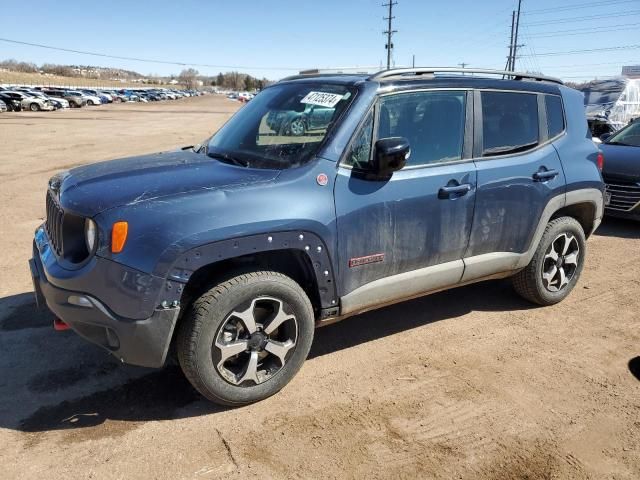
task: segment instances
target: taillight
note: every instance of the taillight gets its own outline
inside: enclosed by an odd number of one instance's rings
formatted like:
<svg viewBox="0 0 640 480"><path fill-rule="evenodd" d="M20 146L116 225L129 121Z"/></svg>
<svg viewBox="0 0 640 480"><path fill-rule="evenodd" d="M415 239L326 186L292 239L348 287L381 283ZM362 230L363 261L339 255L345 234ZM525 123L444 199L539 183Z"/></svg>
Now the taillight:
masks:
<svg viewBox="0 0 640 480"><path fill-rule="evenodd" d="M604 161L604 156L602 152L599 152L597 156L597 160L596 165L597 163L597 168L601 171L603 171Z"/></svg>

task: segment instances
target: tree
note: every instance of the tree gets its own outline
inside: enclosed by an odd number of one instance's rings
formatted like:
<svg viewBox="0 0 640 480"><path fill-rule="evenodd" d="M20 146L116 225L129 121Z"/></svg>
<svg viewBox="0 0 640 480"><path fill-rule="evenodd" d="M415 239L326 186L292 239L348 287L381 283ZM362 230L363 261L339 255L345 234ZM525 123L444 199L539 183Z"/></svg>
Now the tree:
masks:
<svg viewBox="0 0 640 480"><path fill-rule="evenodd" d="M197 86L197 79L199 72L192 68L188 68L190 69L185 69L181 71L180 75L178 77L178 81L187 87L187 88L192 89Z"/></svg>
<svg viewBox="0 0 640 480"><path fill-rule="evenodd" d="M245 90L250 91L254 90L256 87L255 83L255 79L251 76L247 75L244 80L244 86Z"/></svg>
<svg viewBox="0 0 640 480"><path fill-rule="evenodd" d="M216 85L221 87L224 86L225 78L224 74L221 72L217 75L216 84Z"/></svg>

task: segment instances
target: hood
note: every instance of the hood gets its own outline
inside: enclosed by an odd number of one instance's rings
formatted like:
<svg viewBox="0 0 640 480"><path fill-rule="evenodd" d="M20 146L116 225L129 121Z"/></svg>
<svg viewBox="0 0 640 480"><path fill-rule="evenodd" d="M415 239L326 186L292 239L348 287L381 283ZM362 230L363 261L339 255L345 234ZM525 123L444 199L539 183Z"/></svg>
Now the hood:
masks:
<svg viewBox="0 0 640 480"><path fill-rule="evenodd" d="M604 162L603 175L610 178L617 178L621 180L640 182L640 147L636 147L615 145L610 145L605 143L598 146L604 154Z"/></svg>
<svg viewBox="0 0 640 480"><path fill-rule="evenodd" d="M235 188L274 180L279 174L279 170L251 169L226 164L202 154L198 154L189 150L166 152L103 162L76 168L57 175L50 180L50 189L59 190L60 200L63 206L81 215L91 217L111 208L131 204L136 204L149 200L205 189L210 190Z"/></svg>

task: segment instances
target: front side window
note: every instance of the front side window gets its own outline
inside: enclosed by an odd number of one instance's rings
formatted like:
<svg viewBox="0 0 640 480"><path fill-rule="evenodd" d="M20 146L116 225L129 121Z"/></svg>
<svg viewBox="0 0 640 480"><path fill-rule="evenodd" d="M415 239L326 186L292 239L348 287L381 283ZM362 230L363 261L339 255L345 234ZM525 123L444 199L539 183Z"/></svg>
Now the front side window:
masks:
<svg viewBox="0 0 640 480"><path fill-rule="evenodd" d="M565 127L564 115L562 101L561 97L553 95L545 95L545 100L547 120L548 134L549 138L553 138L563 132Z"/></svg>
<svg viewBox="0 0 640 480"><path fill-rule="evenodd" d="M466 92L462 91L449 92L443 91L429 91L427 92L403 93L382 97L380 102L377 138L404 137L408 139L411 147L411 154L407 161L407 166L414 166L448 162L462 159L464 139Z"/></svg>
<svg viewBox="0 0 640 480"><path fill-rule="evenodd" d="M486 91L481 93L482 105L483 147L483 156L490 156L521 152L534 148L538 145L539 137L537 94L502 92L492 92Z"/></svg>
<svg viewBox="0 0 640 480"><path fill-rule="evenodd" d="M222 161L250 167L283 169L302 165L312 158L355 96L356 90L349 86L316 82L303 82L277 85L265 89L253 99L226 123L212 138L207 147L207 154Z"/></svg>

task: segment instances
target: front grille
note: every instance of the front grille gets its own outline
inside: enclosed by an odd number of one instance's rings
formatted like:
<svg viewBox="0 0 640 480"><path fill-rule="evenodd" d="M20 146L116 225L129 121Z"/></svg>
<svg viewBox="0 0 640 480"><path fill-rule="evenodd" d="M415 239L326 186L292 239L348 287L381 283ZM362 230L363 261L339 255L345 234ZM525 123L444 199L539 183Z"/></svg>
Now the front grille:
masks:
<svg viewBox="0 0 640 480"><path fill-rule="evenodd" d="M46 223L45 223L47 234L49 238L51 246L59 257L61 256L63 251L63 224L64 212L57 202L54 198L50 189L47 193L46 202Z"/></svg>
<svg viewBox="0 0 640 480"><path fill-rule="evenodd" d="M632 210L640 204L640 184L638 183L617 181L612 182L605 179L606 189L611 195L611 199L607 208L613 210L627 212Z"/></svg>

